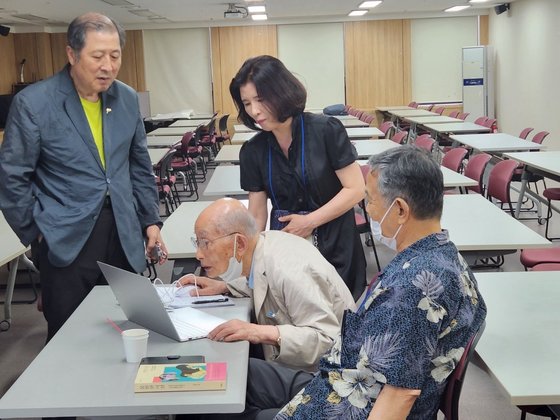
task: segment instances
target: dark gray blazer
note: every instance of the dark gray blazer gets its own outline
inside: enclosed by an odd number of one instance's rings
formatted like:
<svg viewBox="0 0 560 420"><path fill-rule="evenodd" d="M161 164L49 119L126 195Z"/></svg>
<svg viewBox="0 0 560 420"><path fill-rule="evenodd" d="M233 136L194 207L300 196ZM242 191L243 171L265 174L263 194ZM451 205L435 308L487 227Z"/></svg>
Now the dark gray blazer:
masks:
<svg viewBox="0 0 560 420"><path fill-rule="evenodd" d="M28 245L42 233L50 249L49 258L54 266L67 266L74 260L90 235L107 193L110 195L121 244L132 267L139 272L145 268L143 233L146 227L160 222L157 192L150 159L147 150L146 136L139 110L137 96L133 89L116 80L102 96L103 132L106 167L104 171L86 117L70 76L68 66L53 77L31 85L15 96L9 113L0 154L0 207L6 219L23 244Z"/></svg>

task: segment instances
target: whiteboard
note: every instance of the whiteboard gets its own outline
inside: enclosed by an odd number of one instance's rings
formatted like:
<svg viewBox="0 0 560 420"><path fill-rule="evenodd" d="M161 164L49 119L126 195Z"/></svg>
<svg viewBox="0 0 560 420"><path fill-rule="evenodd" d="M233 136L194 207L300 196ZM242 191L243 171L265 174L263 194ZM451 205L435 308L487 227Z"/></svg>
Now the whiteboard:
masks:
<svg viewBox="0 0 560 420"><path fill-rule="evenodd" d="M310 108L321 109L328 105L340 103L345 103L344 68L344 36L342 23L324 23L319 24L291 25L281 25L277 26L278 46L278 57L302 82L307 89L308 97L306 107Z"/></svg>
<svg viewBox="0 0 560 420"><path fill-rule="evenodd" d="M478 18L474 16L464 17L441 18L431 19L411 19L411 61L412 99L417 102L462 102L462 47L476 45L478 44Z"/></svg>

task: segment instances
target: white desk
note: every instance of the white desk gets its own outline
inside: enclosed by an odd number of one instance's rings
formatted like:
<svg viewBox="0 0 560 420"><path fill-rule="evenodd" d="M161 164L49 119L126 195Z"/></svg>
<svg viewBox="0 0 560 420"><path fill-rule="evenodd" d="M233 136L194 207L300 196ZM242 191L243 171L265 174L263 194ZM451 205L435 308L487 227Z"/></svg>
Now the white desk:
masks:
<svg viewBox="0 0 560 420"><path fill-rule="evenodd" d="M11 305L20 256L26 252L27 248L22 244L5 219L2 213L0 211L0 267L10 262L11 262L10 270L6 288L6 293L4 307L4 319L0 323L0 329L8 329L11 322ZM4 321L8 324L5 327L1 325Z"/></svg>
<svg viewBox="0 0 560 420"><path fill-rule="evenodd" d="M504 153L504 156L517 161L526 164L522 178L522 183L520 191L520 197L516 206L516 210L515 214L518 218L524 195L529 194L534 198L543 202L546 201L540 196L527 189L527 180L525 174L527 172L534 173L560 182L560 151L550 151L546 152L531 152L509 153Z"/></svg>
<svg viewBox="0 0 560 420"><path fill-rule="evenodd" d="M352 121L359 120L358 118L352 115L328 115L328 116L336 118L342 121Z"/></svg>
<svg viewBox="0 0 560 420"><path fill-rule="evenodd" d="M345 128L360 127L369 127L370 125L358 119L340 119L341 122Z"/></svg>
<svg viewBox="0 0 560 420"><path fill-rule="evenodd" d="M176 144L181 142L183 136L147 136L147 144L148 148L161 148L163 147L168 148Z"/></svg>
<svg viewBox="0 0 560 420"><path fill-rule="evenodd" d="M378 106L377 105L376 110L383 112L387 112L397 110L413 110L417 108L410 107L405 105L398 105L396 106Z"/></svg>
<svg viewBox="0 0 560 420"><path fill-rule="evenodd" d="M204 119L200 120L178 120L171 124L169 127L182 127L190 129L188 130L193 130L200 125L206 125L210 123L210 119Z"/></svg>
<svg viewBox="0 0 560 420"><path fill-rule="evenodd" d="M488 133L492 130L490 128L469 122L461 121L463 122L449 123L433 123L423 124L425 128L431 131L436 134L445 134L454 133L458 134L477 133Z"/></svg>
<svg viewBox="0 0 560 420"><path fill-rule="evenodd" d="M214 160L215 162L220 163L239 163L239 155L242 145L224 145L218 152Z"/></svg>
<svg viewBox="0 0 560 420"><path fill-rule="evenodd" d="M150 157L151 162L153 166L160 162L163 157L168 153L170 149L168 148L148 148L148 153Z"/></svg>
<svg viewBox="0 0 560 420"><path fill-rule="evenodd" d="M380 137L384 137L384 133L376 127L347 127L346 130L348 137L352 140L364 139L368 139Z"/></svg>
<svg viewBox="0 0 560 420"><path fill-rule="evenodd" d="M359 158L369 158L371 155L378 154L382 152L396 147L400 147L400 144L397 143L390 140L380 139L381 140L359 141L352 142L357 152Z"/></svg>
<svg viewBox="0 0 560 420"><path fill-rule="evenodd" d="M544 148L543 145L535 143L504 133L491 133L487 134L477 134L451 135L450 138L455 141L482 152L497 153L504 152L519 151L538 150Z"/></svg>
<svg viewBox="0 0 560 420"><path fill-rule="evenodd" d="M249 132L252 133L256 133L256 131L250 128L243 124L235 124L234 127L234 132L237 133L245 133Z"/></svg>
<svg viewBox="0 0 560 420"><path fill-rule="evenodd" d="M186 132L190 131L194 131L194 127L192 130L188 127L173 127L169 126L171 127L166 127L158 128L147 134L150 136L183 136Z"/></svg>
<svg viewBox="0 0 560 420"><path fill-rule="evenodd" d="M560 346L560 336L557 332L560 324L560 306L558 302L560 294L560 272L503 272L499 273L475 273L481 294L488 307L485 330L477 346L476 350L488 368L490 374L498 383L513 405L560 404L560 365L558 361L558 350Z"/></svg>
<svg viewBox="0 0 560 420"><path fill-rule="evenodd" d="M166 414L229 412L241 412L244 408L248 358L248 342L226 343L213 342L207 339L181 343L151 331L148 343L148 356L183 355L204 355L207 361L227 361L227 383L225 391L173 392L134 394L133 383L139 364L124 362L122 337L105 321L109 318L126 329L136 325L126 320L109 286L97 286L86 298L61 329L33 361L0 401L0 417L103 416ZM236 300L236 306L203 309L226 319L236 318L249 320L250 300L244 299Z"/></svg>
<svg viewBox="0 0 560 420"><path fill-rule="evenodd" d="M252 131L254 132L235 132L231 139L231 144L235 145L235 144L239 145L244 143L252 138L257 132Z"/></svg>
<svg viewBox="0 0 560 420"><path fill-rule="evenodd" d="M439 115L433 112L422 109L413 108L411 109L396 109L388 110L387 112L398 118L414 117L421 116L439 116Z"/></svg>
<svg viewBox="0 0 560 420"><path fill-rule="evenodd" d="M203 193L204 196L219 196L246 195L249 193L240 188L240 165L229 165L227 166L217 166L214 170L212 175Z"/></svg>
<svg viewBox="0 0 560 420"><path fill-rule="evenodd" d="M553 246L549 241L480 195L476 194L463 194L461 195L445 195L443 211L441 222L442 227L449 230L450 238L455 244L459 251L493 251L548 247Z"/></svg>
<svg viewBox="0 0 560 420"><path fill-rule="evenodd" d="M429 116L414 116L403 118L407 121L416 124L426 124L433 123L431 124L452 123L463 123L464 121L460 119L447 116L443 115L433 115Z"/></svg>

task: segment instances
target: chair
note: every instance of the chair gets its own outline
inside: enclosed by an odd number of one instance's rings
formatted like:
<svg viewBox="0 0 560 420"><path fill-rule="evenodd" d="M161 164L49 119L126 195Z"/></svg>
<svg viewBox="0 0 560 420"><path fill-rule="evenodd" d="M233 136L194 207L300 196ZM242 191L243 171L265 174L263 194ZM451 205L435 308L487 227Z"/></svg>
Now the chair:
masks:
<svg viewBox="0 0 560 420"><path fill-rule="evenodd" d="M407 107L418 108L418 103L417 103L413 101L409 103L408 105L409 106Z"/></svg>
<svg viewBox="0 0 560 420"><path fill-rule="evenodd" d="M459 420L459 401L468 365L474 354L476 346L485 329L485 322L484 320L478 330L469 341L465 347L463 354L448 379L443 393L440 399L439 410L443 413L446 420ZM437 412L433 419L433 420L437 420Z"/></svg>
<svg viewBox="0 0 560 420"><path fill-rule="evenodd" d="M547 263L560 264L560 248L555 247L553 248L543 248L525 249L521 251L520 256L520 263L524 266L525 270L532 268L540 264Z"/></svg>
<svg viewBox="0 0 560 420"><path fill-rule="evenodd" d="M543 131L542 131L535 134L532 139L532 142L539 144L542 144L543 140L549 135L549 132Z"/></svg>
<svg viewBox="0 0 560 420"><path fill-rule="evenodd" d="M231 141L227 126L228 122L229 114L226 114L219 118L218 125L219 135L216 136L216 141L217 143L220 150L222 146L227 140L231 145Z"/></svg>
<svg viewBox="0 0 560 420"><path fill-rule="evenodd" d="M463 160L468 153L467 149L463 147L458 147L449 150L442 158L441 165L455 172L460 172Z"/></svg>
<svg viewBox="0 0 560 420"><path fill-rule="evenodd" d="M393 128L394 130L394 126L392 122L390 121L385 121L380 125L379 129L384 133L384 137L386 138L390 138L390 135Z"/></svg>
<svg viewBox="0 0 560 420"><path fill-rule="evenodd" d="M396 132L391 138L391 140L399 144L403 144L408 134L406 131L398 131L400 132Z"/></svg>
<svg viewBox="0 0 560 420"><path fill-rule="evenodd" d="M549 230L549 222L552 216L552 212L551 201L560 201L560 188L554 187L556 188L546 188L543 192L543 196L547 199L548 209L546 218L545 237L550 240L560 239L560 237L550 237L548 232Z"/></svg>
<svg viewBox="0 0 560 420"><path fill-rule="evenodd" d="M435 141L432 137L427 137L419 136L414 143L416 146L426 150L431 153L432 152Z"/></svg>
<svg viewBox="0 0 560 420"><path fill-rule="evenodd" d="M428 111L432 111L432 110L434 106L434 104L430 104L432 105L428 105L425 109Z"/></svg>
<svg viewBox="0 0 560 420"><path fill-rule="evenodd" d="M534 266L533 267L531 271L560 271L560 263L542 263Z"/></svg>
<svg viewBox="0 0 560 420"><path fill-rule="evenodd" d="M449 117L454 118L459 118L460 111L457 110L455 111L450 112Z"/></svg>
<svg viewBox="0 0 560 420"><path fill-rule="evenodd" d="M526 420L527 413L533 414L533 415L541 417L546 417L552 420L558 420L558 418L547 405L530 405L528 406L518 406L522 413L521 414L520 420Z"/></svg>
<svg viewBox="0 0 560 420"><path fill-rule="evenodd" d="M480 116L482 117L478 117L474 122L475 124L482 125L486 122L487 118L486 116Z"/></svg>
<svg viewBox="0 0 560 420"><path fill-rule="evenodd" d="M375 117L374 115L366 113L364 113L364 114L362 117L362 121L365 123L370 124L374 121Z"/></svg>
<svg viewBox="0 0 560 420"><path fill-rule="evenodd" d="M168 216L177 208L180 203L180 200L176 186L176 177L173 173L173 170L171 166L171 162L176 152L173 148L154 166L155 180L160 200L164 203L165 207L166 216Z"/></svg>
<svg viewBox="0 0 560 420"><path fill-rule="evenodd" d="M489 128L493 128L497 127L495 125L497 120L493 118L486 118L486 119L482 125Z"/></svg>
<svg viewBox="0 0 560 420"><path fill-rule="evenodd" d="M537 182L542 181L546 190L546 183L543 176L531 173L525 175L528 187L530 188L531 184L534 184L536 194L540 193L539 192ZM522 180L525 165L519 164L514 173L512 180L515 182L521 182ZM550 133L542 130L534 135L531 141L538 144L542 144L544 140ZM526 137L533 128L526 128L521 132L520 137L527 131L525 135ZM524 210L532 210L533 206L529 208Z"/></svg>
<svg viewBox="0 0 560 420"><path fill-rule="evenodd" d="M432 112L433 112L439 115L442 115L445 110L445 108L443 107L437 107L432 110Z"/></svg>
<svg viewBox="0 0 560 420"><path fill-rule="evenodd" d="M510 197L510 186L513 175L518 163L513 160L504 160L497 163L490 172L488 182L487 193L487 197L490 201L494 198L500 201L500 207L503 208L504 202L508 204L511 215L514 217L514 211Z"/></svg>
<svg viewBox="0 0 560 420"><path fill-rule="evenodd" d="M466 191L474 191L475 193L484 194L485 192L485 188L483 184L483 176L487 165L491 158L491 155L485 153L481 153L476 155L471 156L465 167L464 171L464 175L479 182L477 186L470 186L466 187Z"/></svg>
<svg viewBox="0 0 560 420"><path fill-rule="evenodd" d="M531 127L527 127L520 132L519 137L519 138L523 139L527 139L528 134L532 131L533 131L533 128Z"/></svg>
<svg viewBox="0 0 560 420"><path fill-rule="evenodd" d="M466 118L471 114L467 112L463 112L465 113L458 113L460 114L456 117L462 120L466 120Z"/></svg>
<svg viewBox="0 0 560 420"><path fill-rule="evenodd" d="M367 234L365 244L372 247L377 266L379 271L381 271L380 263L373 238L371 234L371 230L369 216L367 213L365 199L363 199L358 203L359 211L354 211L356 227L357 227L359 234ZM360 168L365 181L369 172L369 165L360 165Z"/></svg>

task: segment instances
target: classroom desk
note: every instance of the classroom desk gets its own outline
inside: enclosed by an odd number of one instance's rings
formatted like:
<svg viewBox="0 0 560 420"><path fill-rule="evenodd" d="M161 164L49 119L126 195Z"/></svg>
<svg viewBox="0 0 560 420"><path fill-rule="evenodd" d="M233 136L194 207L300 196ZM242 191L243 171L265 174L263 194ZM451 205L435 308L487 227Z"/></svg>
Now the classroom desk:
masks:
<svg viewBox="0 0 560 420"><path fill-rule="evenodd" d="M396 106L378 106L377 105L376 110L383 112L387 112L397 110L412 110L417 109L412 107L404 105L398 105Z"/></svg>
<svg viewBox="0 0 560 420"><path fill-rule="evenodd" d="M161 160L170 150L169 148L148 148L148 154L149 154L152 165L153 166L160 162Z"/></svg>
<svg viewBox="0 0 560 420"><path fill-rule="evenodd" d="M488 133L492 130L490 128L469 122L461 121L463 122L449 123L434 123L422 124L425 128L435 134L435 136L442 134L456 134L479 133Z"/></svg>
<svg viewBox="0 0 560 420"><path fill-rule="evenodd" d="M148 148L168 148L176 144L181 142L183 136L147 136L147 144Z"/></svg>
<svg viewBox="0 0 560 420"><path fill-rule="evenodd" d="M109 286L96 286L69 319L7 392L0 401L0 417L103 416L173 414L185 413L240 412L244 409L248 361L248 342L220 343L204 339L181 343L151 331L148 343L148 356L183 355L204 355L207 361L227 361L227 389L222 391L165 392L134 394L133 383L139 364L125 362L121 336L105 321L108 317L123 328L130 328L136 325L126 320ZM226 319L238 318L249 321L250 299L235 299L236 306L203 309Z"/></svg>
<svg viewBox="0 0 560 420"><path fill-rule="evenodd" d="M11 265L6 288L6 293L4 307L4 320L0 321L0 329L4 330L9 329L11 321L11 306L19 262L21 255L25 253L28 248L24 246L8 224L1 212L0 213L0 267L11 262ZM6 324L5 326L1 324Z"/></svg>
<svg viewBox="0 0 560 420"><path fill-rule="evenodd" d="M235 132L231 138L231 144L233 145L237 145L242 144L251 139L257 132L256 131L252 131L252 132Z"/></svg>
<svg viewBox="0 0 560 420"><path fill-rule="evenodd" d="M435 124L448 123L460 123L464 122L463 120L443 115L431 115L429 116L417 116L405 117L404 120L416 124L427 124L431 123Z"/></svg>
<svg viewBox="0 0 560 420"><path fill-rule="evenodd" d="M504 156L525 164L524 173L522 177L521 189L519 193L520 197L516 205L515 216L518 218L524 195L528 193L532 197L542 202L547 203L542 197L527 188L527 173L532 173L546 177L554 180L560 183L560 151L546 151L541 152L531 152L509 153L504 153ZM554 209L560 212L553 204L551 204Z"/></svg>
<svg viewBox="0 0 560 420"><path fill-rule="evenodd" d="M204 119L200 120L178 120L172 123L169 127L183 127L190 130L193 130L200 125L205 125L209 124L211 120L209 119Z"/></svg>
<svg viewBox="0 0 560 420"><path fill-rule="evenodd" d="M560 272L528 272L475 273L479 288L488 308L485 330L475 350L486 365L490 374L499 385L513 405L560 404L560 365L558 361L558 348L560 348L560 336L557 332L560 321L560 306L557 301L560 294Z"/></svg>
<svg viewBox="0 0 560 420"><path fill-rule="evenodd" d="M221 196L246 195L249 193L240 187L240 165L228 165L226 166L219 166L215 168L211 177L203 193L204 196Z"/></svg>
<svg viewBox="0 0 560 420"><path fill-rule="evenodd" d="M501 209L479 194L461 194L459 195L445 195L441 224L443 228L449 230L450 238L460 251L514 251L518 249L550 247L552 243Z"/></svg>
<svg viewBox="0 0 560 420"><path fill-rule="evenodd" d="M327 116L336 118L342 121L352 121L359 120L356 116L350 115L327 115Z"/></svg>
<svg viewBox="0 0 560 420"><path fill-rule="evenodd" d="M346 130L348 136L351 140L368 139L382 137L384 136L384 133L376 127L347 127Z"/></svg>
<svg viewBox="0 0 560 420"><path fill-rule="evenodd" d="M235 134L236 133L248 133L246 132L256 133L256 130L254 130L250 128L243 124L236 124L233 126Z"/></svg>
<svg viewBox="0 0 560 420"><path fill-rule="evenodd" d="M359 158L368 158L372 155L377 154L382 152L396 147L400 147L400 144L397 143L390 140L380 139L381 140L360 141L356 141L352 142L357 152Z"/></svg>
<svg viewBox="0 0 560 420"><path fill-rule="evenodd" d="M189 131L194 131L187 127L173 127L169 126L171 127L164 127L158 128L148 133L148 135L153 136L180 136L182 137L185 133Z"/></svg>
<svg viewBox="0 0 560 420"><path fill-rule="evenodd" d="M214 160L217 163L239 163L239 155L242 145L224 145L218 152Z"/></svg>
<svg viewBox="0 0 560 420"><path fill-rule="evenodd" d="M341 122L345 128L360 127L370 127L370 124L364 122L358 119L340 119Z"/></svg>
<svg viewBox="0 0 560 420"><path fill-rule="evenodd" d="M416 117L421 116L439 116L439 114L423 109L413 108L411 109L396 109L388 110L387 112L392 115L398 118Z"/></svg>
<svg viewBox="0 0 560 420"><path fill-rule="evenodd" d="M489 133L487 134L475 134L451 135L450 138L454 141L458 142L471 148L476 149L482 152L495 153L518 151L538 150L544 148L545 146L505 133Z"/></svg>

